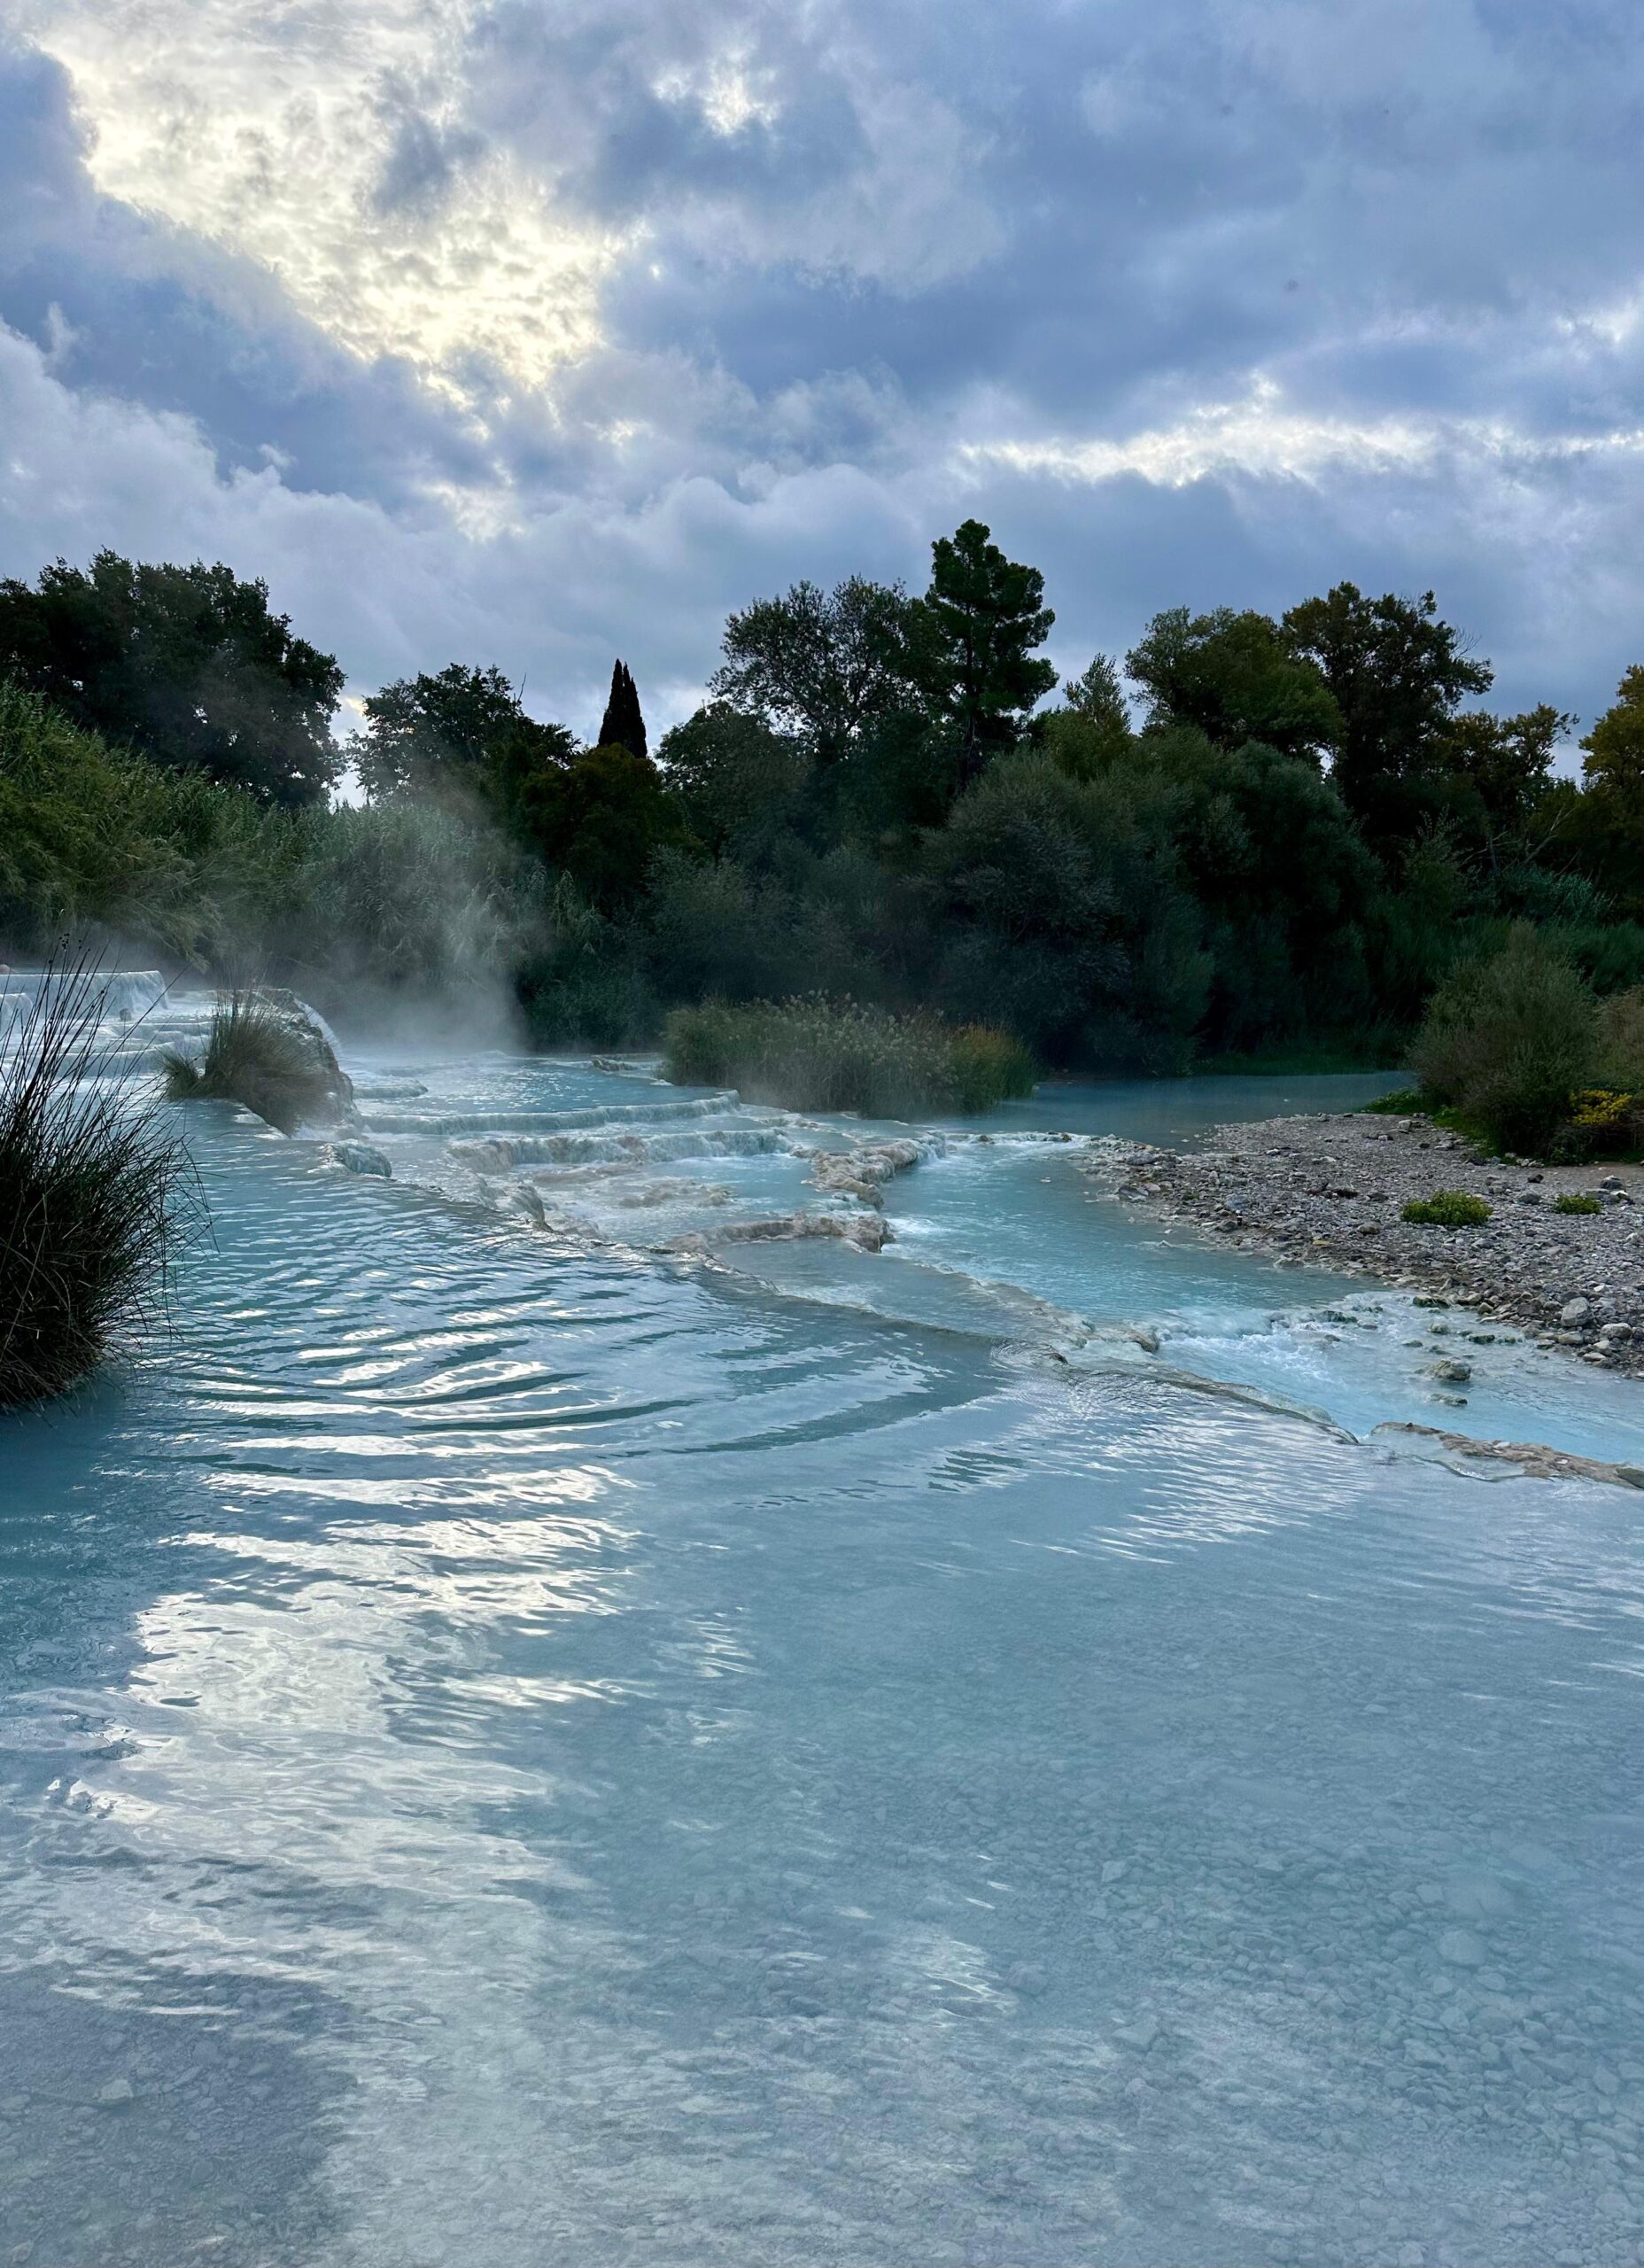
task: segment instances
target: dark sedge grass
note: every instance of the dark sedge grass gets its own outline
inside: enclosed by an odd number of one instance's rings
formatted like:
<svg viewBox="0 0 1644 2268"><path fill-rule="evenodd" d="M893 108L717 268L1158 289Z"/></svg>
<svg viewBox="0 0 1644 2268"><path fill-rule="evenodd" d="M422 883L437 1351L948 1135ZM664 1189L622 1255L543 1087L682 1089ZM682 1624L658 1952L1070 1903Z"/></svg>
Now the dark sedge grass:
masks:
<svg viewBox="0 0 1644 2268"><path fill-rule="evenodd" d="M76 1383L116 1349L131 1345L169 1320L174 1263L182 1247L204 1229L206 1216L196 1174L182 1138L154 1107L133 1091L138 1066L105 1056L101 1032L106 994L97 964L84 959L47 968L32 1002L9 1030L0 1029L0 1408L48 1399Z"/></svg>

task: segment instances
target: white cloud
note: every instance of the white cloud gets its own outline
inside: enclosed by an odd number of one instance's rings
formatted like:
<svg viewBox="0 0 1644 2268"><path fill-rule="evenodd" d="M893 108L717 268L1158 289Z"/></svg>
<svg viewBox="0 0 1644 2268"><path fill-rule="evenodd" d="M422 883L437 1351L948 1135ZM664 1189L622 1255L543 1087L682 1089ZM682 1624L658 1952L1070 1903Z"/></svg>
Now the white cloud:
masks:
<svg viewBox="0 0 1644 2268"><path fill-rule="evenodd" d="M726 612L788 576L799 554L841 575L863 560L876 572L898 572L919 541L912 514L849 466L786 476L757 495L737 496L707 478L678 478L636 507L577 498L516 509L504 526L477 524L431 501L406 514L344 493L295 491L274 465L223 474L206 435L190 420L71 390L52 374L40 348L0 326L0 574L28 575L58 554L82 563L105 545L136 557L223 560L243 576L260 576L299 630L343 661L354 696L391 678L454 658L496 664L529 681L531 708L588 730L596 722L617 652L635 664L654 725L676 721L699 700Z"/></svg>
<svg viewBox="0 0 1644 2268"><path fill-rule="evenodd" d="M1203 406L1173 423L1113 438L1038 437L964 442L958 452L964 462L1095 484L1133 473L1157 485L1174 488L1217 476L1322 482L1334 474L1409 474L1436 468L1440 460L1473 460L1485 478L1487 466L1500 478L1518 478L1537 462L1644 455L1644 427L1625 427L1595 433L1526 432L1502 420L1405 416L1359 419L1308 412L1288 404L1276 381L1260 377L1242 402Z"/></svg>
<svg viewBox="0 0 1644 2268"><path fill-rule="evenodd" d="M475 11L465 0L322 0L300 12L272 11L260 0L22 0L22 27L71 73L77 105L90 130L89 168L98 190L256 262L278 280L298 310L357 356L400 355L428 378L461 397L465 369L477 359L495 365L517 384L536 388L598 343L597 291L622 239L557 211L551 182L527 172L506 151L472 147L434 199L384 204L377 190L392 161L397 131L412 120L435 131L454 121L464 43Z"/></svg>

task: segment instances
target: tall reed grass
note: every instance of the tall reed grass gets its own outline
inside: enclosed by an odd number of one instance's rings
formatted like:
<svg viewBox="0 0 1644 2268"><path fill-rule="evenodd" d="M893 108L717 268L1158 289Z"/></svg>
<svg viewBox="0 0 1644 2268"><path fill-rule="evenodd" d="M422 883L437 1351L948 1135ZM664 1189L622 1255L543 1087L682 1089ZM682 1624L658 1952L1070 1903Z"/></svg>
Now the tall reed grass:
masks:
<svg viewBox="0 0 1644 2268"><path fill-rule="evenodd" d="M81 963L50 974L28 1008L0 1037L0 1407L18 1406L56 1394L81 1379L119 1344L139 1337L166 1317L173 1257L205 1217L191 1166L178 1135L133 1090L131 1071L105 1061L100 1031L104 991L95 967Z"/></svg>
<svg viewBox="0 0 1644 2268"><path fill-rule="evenodd" d="M986 1026L951 1027L928 1013L901 1014L813 997L744 1005L717 1003L676 1010L668 1019L664 1044L666 1076L676 1083L734 1086L747 1098L802 1110L853 1111L876 1117L978 1112L1032 1091L1037 1074L1031 1053L1010 1035Z"/></svg>
<svg viewBox="0 0 1644 2268"><path fill-rule="evenodd" d="M242 1105L289 1136L306 1122L326 1122L343 1115L347 1089L332 1052L318 1033L297 1023L261 990L251 988L233 991L213 1012L202 1056L198 1061L174 1050L165 1057L166 1088L172 1100L228 1099Z"/></svg>

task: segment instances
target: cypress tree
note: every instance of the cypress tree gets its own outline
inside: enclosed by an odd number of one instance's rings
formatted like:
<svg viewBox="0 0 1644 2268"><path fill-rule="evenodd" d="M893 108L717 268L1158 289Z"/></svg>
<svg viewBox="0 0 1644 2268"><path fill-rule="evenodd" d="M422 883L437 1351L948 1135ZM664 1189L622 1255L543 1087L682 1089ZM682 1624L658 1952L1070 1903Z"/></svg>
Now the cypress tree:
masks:
<svg viewBox="0 0 1644 2268"><path fill-rule="evenodd" d="M610 693L600 731L598 745L620 745L642 759L648 753L646 728L634 680L624 664L619 659L614 664Z"/></svg>

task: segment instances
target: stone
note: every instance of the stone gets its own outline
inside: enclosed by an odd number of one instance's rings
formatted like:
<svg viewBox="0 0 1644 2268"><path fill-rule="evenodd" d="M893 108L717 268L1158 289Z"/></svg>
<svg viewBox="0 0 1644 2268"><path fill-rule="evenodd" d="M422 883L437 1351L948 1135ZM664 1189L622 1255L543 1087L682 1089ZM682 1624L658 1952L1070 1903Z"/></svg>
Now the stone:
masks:
<svg viewBox="0 0 1644 2268"><path fill-rule="evenodd" d="M110 2108L120 2106L134 2100L136 2091L129 2078L121 2076L108 2080L100 2087L97 2100L101 2106Z"/></svg>
<svg viewBox="0 0 1644 2268"><path fill-rule="evenodd" d="M356 1175L384 1178L392 1178L392 1166L382 1150L367 1143L344 1140L329 1146L325 1153L325 1161Z"/></svg>
<svg viewBox="0 0 1644 2268"><path fill-rule="evenodd" d="M1445 1358L1428 1365L1429 1375L1444 1383L1464 1384L1470 1382L1472 1375L1471 1367L1468 1363L1450 1358Z"/></svg>
<svg viewBox="0 0 1644 2268"><path fill-rule="evenodd" d="M1590 1303L1586 1298L1577 1297L1567 1302L1560 1310L1560 1321L1563 1325L1572 1329L1586 1322L1591 1313Z"/></svg>
<svg viewBox="0 0 1644 2268"><path fill-rule="evenodd" d="M1474 1932L1461 1929L1453 1929L1443 1933L1438 1939L1437 1950L1441 1959L1456 1966L1477 1968L1482 1966L1486 1957L1485 1946Z"/></svg>

